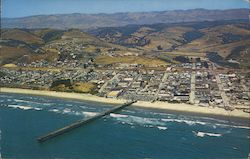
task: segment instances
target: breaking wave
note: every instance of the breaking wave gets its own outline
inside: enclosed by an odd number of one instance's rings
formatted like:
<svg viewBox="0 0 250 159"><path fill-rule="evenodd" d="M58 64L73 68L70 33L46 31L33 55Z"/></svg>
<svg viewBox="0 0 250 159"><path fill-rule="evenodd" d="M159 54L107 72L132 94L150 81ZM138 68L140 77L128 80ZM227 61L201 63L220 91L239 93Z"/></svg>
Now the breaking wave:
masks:
<svg viewBox="0 0 250 159"><path fill-rule="evenodd" d="M53 109L49 110L49 111L57 113L58 112L60 112L60 110L56 109Z"/></svg>
<svg viewBox="0 0 250 159"><path fill-rule="evenodd" d="M12 108L26 110L38 110L39 111L43 109L41 108L33 107L29 106L25 106L15 105L9 105L6 107Z"/></svg>
<svg viewBox="0 0 250 159"><path fill-rule="evenodd" d="M188 125L191 126L199 125L212 127L212 128L216 129L217 127L224 128L233 128L246 129L250 129L250 127L246 126L234 125L228 123L227 125L224 120L222 123L217 123L213 120L209 122L210 121L202 121L195 119L186 119L188 118L183 119L182 117L180 118L173 118L173 116L171 116L168 118L154 118L142 117L131 115L127 115L111 113L110 116L111 117L116 119L124 124L125 123L132 125L137 124L145 126L149 125L156 126L167 126L169 122L170 123L172 122L179 123L183 123Z"/></svg>
<svg viewBox="0 0 250 159"><path fill-rule="evenodd" d="M198 132L193 131L194 134L198 137L210 136L213 137L220 137L223 135L221 134L215 133L201 132L198 131Z"/></svg>
<svg viewBox="0 0 250 159"><path fill-rule="evenodd" d="M131 115L127 115L117 114L111 113L110 116L123 123L128 123L126 124L132 125L137 124L145 126L143 127L148 127L149 125L154 126L163 126L165 125L164 122L159 121L157 118L152 118L140 117Z"/></svg>
<svg viewBox="0 0 250 159"><path fill-rule="evenodd" d="M191 120L177 119L161 119L162 121L167 122L173 122L184 123L190 125L196 125L197 124L204 125L208 124L206 122L198 121Z"/></svg>
<svg viewBox="0 0 250 159"><path fill-rule="evenodd" d="M116 118L124 118L129 116L127 115L117 114L111 113L110 116Z"/></svg>
<svg viewBox="0 0 250 159"><path fill-rule="evenodd" d="M30 103L34 104L43 105L49 106L53 104L51 103L43 103L37 102L26 100L18 99L14 99L15 102L24 103Z"/></svg>
<svg viewBox="0 0 250 159"><path fill-rule="evenodd" d="M122 110L122 114L111 113L109 116L115 119L120 122L132 125L137 125L135 124L141 125L145 127L156 127L161 130L163 130L158 127L169 127L169 123L179 123L186 124L190 126L200 125L203 126L207 126L211 127L215 129L219 127L220 128L231 128L246 129L250 129L250 126L243 126L236 123L229 123L228 121L224 120L217 119L205 117L188 117L180 115L164 113L162 112L157 112L147 111L139 109L128 109L130 110L124 109L126 110ZM56 107L54 106L55 103L46 102L42 102L32 101L20 99L8 99L12 101L20 102L20 105L7 105L7 107L25 110L35 110L39 111L43 110L53 112L55 113L66 114L89 117L96 115L101 108L97 108L89 106L81 105L76 105L69 103L65 103L66 107ZM42 107L42 105L53 105L52 107ZM34 103L34 106L28 106L28 103ZM138 113L141 116L137 116Z"/></svg>
<svg viewBox="0 0 250 159"><path fill-rule="evenodd" d="M168 127L158 126L156 127L160 130L166 130L167 128Z"/></svg>
<svg viewBox="0 0 250 159"><path fill-rule="evenodd" d="M89 117L97 115L99 113L95 112L83 112L81 113L85 116L91 116Z"/></svg>
<svg viewBox="0 0 250 159"><path fill-rule="evenodd" d="M76 111L68 108L62 109L58 109L54 108L49 110L48 111L56 113L65 114L75 115L80 116L87 116L89 117L94 116L98 114L97 112L82 111Z"/></svg>

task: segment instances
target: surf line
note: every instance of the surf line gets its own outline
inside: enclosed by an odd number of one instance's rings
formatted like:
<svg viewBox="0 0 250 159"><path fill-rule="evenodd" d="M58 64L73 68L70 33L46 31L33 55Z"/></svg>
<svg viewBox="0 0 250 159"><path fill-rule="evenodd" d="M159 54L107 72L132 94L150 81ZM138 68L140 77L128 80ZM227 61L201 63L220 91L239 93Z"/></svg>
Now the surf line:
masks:
<svg viewBox="0 0 250 159"><path fill-rule="evenodd" d="M40 143L44 142L48 140L56 137L63 134L75 129L81 126L91 122L98 119L102 117L111 114L109 113L114 113L128 106L133 105L131 104L138 102L136 101L132 101L125 103L119 106L117 106L108 110L98 114L92 117L88 117L90 118L80 120L74 123L57 130L50 133L37 139Z"/></svg>

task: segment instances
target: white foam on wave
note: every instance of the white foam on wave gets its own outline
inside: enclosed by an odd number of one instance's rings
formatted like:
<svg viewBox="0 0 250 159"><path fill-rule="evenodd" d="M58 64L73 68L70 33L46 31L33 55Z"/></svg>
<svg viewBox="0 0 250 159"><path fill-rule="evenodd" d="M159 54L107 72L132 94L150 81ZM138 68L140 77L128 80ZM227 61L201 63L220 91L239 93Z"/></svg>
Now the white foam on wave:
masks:
<svg viewBox="0 0 250 159"><path fill-rule="evenodd" d="M53 105L53 103L39 103L43 105L49 106Z"/></svg>
<svg viewBox="0 0 250 159"><path fill-rule="evenodd" d="M230 126L234 128L245 129L250 129L250 127L246 126L240 126L232 125L234 126Z"/></svg>
<svg viewBox="0 0 250 159"><path fill-rule="evenodd" d="M237 125L223 124L214 124L215 126L220 127L225 127L226 128L227 127L241 129L250 129L250 127L249 126Z"/></svg>
<svg viewBox="0 0 250 159"><path fill-rule="evenodd" d="M85 116L91 116L89 117L97 115L99 113L95 112L83 112L81 113Z"/></svg>
<svg viewBox="0 0 250 159"><path fill-rule="evenodd" d="M32 103L42 105L47 105L48 106L52 104L50 103L43 103L31 101L27 100L15 99L14 100L15 102L24 103Z"/></svg>
<svg viewBox="0 0 250 159"><path fill-rule="evenodd" d="M165 119L161 119L162 121L167 122L172 122L185 123L189 125L195 125L196 124L205 125L208 123L200 121L195 121L180 119L173 119L169 118L171 119L167 119L163 118Z"/></svg>
<svg viewBox="0 0 250 159"><path fill-rule="evenodd" d="M71 109L67 108L65 108L62 112L63 114L67 114L71 113Z"/></svg>
<svg viewBox="0 0 250 159"><path fill-rule="evenodd" d="M50 109L49 111L62 114L67 114L81 116L94 116L98 114L97 112L93 112L81 111L77 111L67 108L60 110L61 109L52 108L54 109Z"/></svg>
<svg viewBox="0 0 250 159"><path fill-rule="evenodd" d="M34 108L30 106L26 106L12 105L8 105L8 107L12 108L16 108L20 109L27 110L33 109Z"/></svg>
<svg viewBox="0 0 250 159"><path fill-rule="evenodd" d="M34 110L41 111L43 109L41 108L34 108Z"/></svg>
<svg viewBox="0 0 250 159"><path fill-rule="evenodd" d="M167 127L159 126L156 127L160 130L167 130Z"/></svg>
<svg viewBox="0 0 250 159"><path fill-rule="evenodd" d="M171 114L159 112L150 112L150 114L156 115L165 116L166 118L166 116L170 118L172 117L172 118L176 116L175 114Z"/></svg>
<svg viewBox="0 0 250 159"><path fill-rule="evenodd" d="M130 110L125 110L127 109L123 110L121 111L123 112L130 113L133 114L137 112Z"/></svg>
<svg viewBox="0 0 250 159"><path fill-rule="evenodd" d="M114 118L125 118L129 116L127 115L125 115L112 113L109 115Z"/></svg>
<svg viewBox="0 0 250 159"><path fill-rule="evenodd" d="M15 102L31 102L29 101L18 99L14 99Z"/></svg>
<svg viewBox="0 0 250 159"><path fill-rule="evenodd" d="M156 118L151 118L141 117L129 115L116 114L112 113L111 112L110 116L123 123L128 123L126 124L132 125L136 124L141 125L145 127L164 126L166 125L158 119Z"/></svg>
<svg viewBox="0 0 250 159"><path fill-rule="evenodd" d="M222 123L216 123L212 122L214 123L200 121L196 120L192 120L178 119L173 119L171 118L167 119L163 118L165 119L161 119L162 121L167 122L172 122L185 123L191 126L194 125L198 124L201 125L205 125L213 127L215 130L218 127L226 128L228 127L233 128L246 129L250 129L250 127L247 126L233 125Z"/></svg>
<svg viewBox="0 0 250 159"><path fill-rule="evenodd" d="M58 112L60 111L57 109L52 109L48 111L59 113Z"/></svg>
<svg viewBox="0 0 250 159"><path fill-rule="evenodd" d="M208 117L197 117L197 118L211 121L215 122L224 123L228 123L228 121L227 120L219 119Z"/></svg>
<svg viewBox="0 0 250 159"><path fill-rule="evenodd" d="M210 136L213 137L220 137L223 135L221 134L215 133L201 132L198 131L198 132L193 131L194 134L198 137Z"/></svg>
<svg viewBox="0 0 250 159"><path fill-rule="evenodd" d="M9 105L6 107L12 108L26 110L36 110L39 111L43 109L41 108L35 107L27 106L13 105Z"/></svg>

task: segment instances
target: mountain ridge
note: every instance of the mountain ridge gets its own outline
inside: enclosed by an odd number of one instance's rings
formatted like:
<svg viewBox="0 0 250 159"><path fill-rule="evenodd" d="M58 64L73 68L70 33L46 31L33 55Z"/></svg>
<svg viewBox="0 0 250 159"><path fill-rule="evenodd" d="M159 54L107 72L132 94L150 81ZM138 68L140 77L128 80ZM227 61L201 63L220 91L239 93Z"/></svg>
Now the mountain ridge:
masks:
<svg viewBox="0 0 250 159"><path fill-rule="evenodd" d="M108 13L88 14L80 13L64 14L42 15L31 16L18 18L2 18L2 28L29 28L27 29L42 28L67 29L71 28L86 29L104 27L115 27L124 26L132 24L139 25L161 23L171 23L188 22L209 21L224 20L245 19L249 19L250 9L238 9L218 10L196 9L190 10L176 10L166 11L144 12L137 12L129 13L131 12L118 13L106 14Z"/></svg>

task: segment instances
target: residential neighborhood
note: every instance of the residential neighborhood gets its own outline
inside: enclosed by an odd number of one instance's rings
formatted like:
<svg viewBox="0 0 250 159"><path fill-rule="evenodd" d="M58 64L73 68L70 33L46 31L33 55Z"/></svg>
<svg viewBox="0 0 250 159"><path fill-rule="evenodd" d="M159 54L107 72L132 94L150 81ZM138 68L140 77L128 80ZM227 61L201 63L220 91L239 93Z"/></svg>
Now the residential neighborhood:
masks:
<svg viewBox="0 0 250 159"><path fill-rule="evenodd" d="M204 107L218 107L230 110L239 109L248 112L250 104L249 97L250 79L248 74L234 72L230 73L216 72L212 69L212 64L206 61L206 66L204 62L183 63L169 66L162 70L154 69L149 70L140 68L135 68L134 65L127 65L125 69L100 69L100 66L88 68L83 66L88 66L92 63L90 62L80 64L73 60L63 63L62 69L53 69L54 67L58 68L61 63L51 64L44 61L40 61L29 64L18 64L19 69L7 68L3 68L1 72L0 82L1 86L40 89L48 90L52 88L52 84L61 80L69 80L69 85L73 85L75 83L90 83L94 85L91 92L100 97L154 102L159 101L173 103L185 103L192 104ZM51 69L38 69L45 66ZM73 89L68 89L66 91L76 91ZM90 91L86 91L85 93L90 93ZM30 68L37 68L33 69L28 69ZM58 91L64 91L61 89Z"/></svg>

